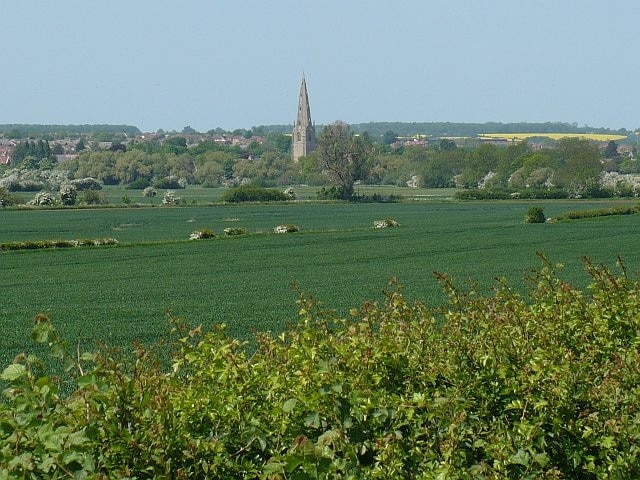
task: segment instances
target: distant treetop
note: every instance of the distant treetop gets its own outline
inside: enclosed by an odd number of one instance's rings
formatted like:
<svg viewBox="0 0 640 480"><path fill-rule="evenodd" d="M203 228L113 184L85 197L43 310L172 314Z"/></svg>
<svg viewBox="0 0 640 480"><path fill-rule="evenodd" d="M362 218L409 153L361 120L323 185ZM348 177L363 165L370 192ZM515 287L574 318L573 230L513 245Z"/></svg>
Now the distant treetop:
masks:
<svg viewBox="0 0 640 480"><path fill-rule="evenodd" d="M486 133L502 133L506 134L513 133L579 133L618 134L627 136L630 132L625 129L615 130L587 126L579 127L575 124L558 122L530 123L523 122L517 123L503 123L497 122L473 123L432 122L416 123L394 122L368 122L370 123L352 124L351 128L358 133L367 132L373 137L381 137L387 132L393 131L399 136L408 136L423 134L438 137L471 137Z"/></svg>
<svg viewBox="0 0 640 480"><path fill-rule="evenodd" d="M61 138L76 135L105 134L125 134L128 136L135 136L141 133L137 127L128 125L87 124L81 125L51 125L29 124L0 124L0 134L4 135L8 134L13 138L40 137L50 136Z"/></svg>

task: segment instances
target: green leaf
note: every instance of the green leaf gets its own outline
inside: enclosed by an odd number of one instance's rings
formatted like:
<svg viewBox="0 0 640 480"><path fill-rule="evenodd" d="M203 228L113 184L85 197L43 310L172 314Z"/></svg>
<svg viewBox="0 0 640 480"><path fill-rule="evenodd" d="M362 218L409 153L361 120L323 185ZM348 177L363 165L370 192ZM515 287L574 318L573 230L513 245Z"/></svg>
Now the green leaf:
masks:
<svg viewBox="0 0 640 480"><path fill-rule="evenodd" d="M6 367L0 377L2 380L9 381L14 381L19 379L26 375L26 367L21 364L13 364Z"/></svg>
<svg viewBox="0 0 640 480"><path fill-rule="evenodd" d="M37 343L47 343L50 339L51 334L54 333L55 330L50 321L42 320L37 323L34 327L31 334L33 340Z"/></svg>
<svg viewBox="0 0 640 480"><path fill-rule="evenodd" d="M320 418L319 413L315 412L308 415L306 417L304 422L305 426L315 428L319 428L320 426Z"/></svg>
<svg viewBox="0 0 640 480"><path fill-rule="evenodd" d="M84 388L91 385L95 385L97 382L97 378L95 374L91 373L80 377L77 380L78 387L83 388Z"/></svg>
<svg viewBox="0 0 640 480"><path fill-rule="evenodd" d="M288 413L290 413L295 407L297 403L297 399L293 398L291 398L285 402L282 408L283 412Z"/></svg>
<svg viewBox="0 0 640 480"><path fill-rule="evenodd" d="M283 467L286 465L282 462L270 461L265 465L263 469L263 473L267 474L271 474L282 473Z"/></svg>
<svg viewBox="0 0 640 480"><path fill-rule="evenodd" d="M80 359L80 360L84 361L88 361L93 362L96 360L96 354L91 352L85 352L81 354Z"/></svg>
<svg viewBox="0 0 640 480"><path fill-rule="evenodd" d="M601 439L600 443L603 447L608 449L613 447L616 443L614 437L610 436L606 436Z"/></svg>
<svg viewBox="0 0 640 480"><path fill-rule="evenodd" d="M510 461L512 464L516 464L524 466L528 466L530 462L530 455L524 450L523 449L519 449L517 453L515 455L511 456Z"/></svg>
<svg viewBox="0 0 640 480"><path fill-rule="evenodd" d="M285 471L290 474L294 472L298 467L304 463L304 455L298 454L289 454L285 459Z"/></svg>

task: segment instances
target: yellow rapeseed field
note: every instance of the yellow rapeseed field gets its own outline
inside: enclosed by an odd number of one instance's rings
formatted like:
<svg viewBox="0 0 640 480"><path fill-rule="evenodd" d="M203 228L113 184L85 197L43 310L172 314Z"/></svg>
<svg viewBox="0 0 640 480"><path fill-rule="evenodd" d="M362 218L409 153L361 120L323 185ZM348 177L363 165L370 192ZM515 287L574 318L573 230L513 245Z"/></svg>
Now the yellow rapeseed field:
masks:
<svg viewBox="0 0 640 480"><path fill-rule="evenodd" d="M543 137L558 140L564 138L582 138L595 141L603 142L607 142L611 140L616 141L626 139L627 137L623 135L607 134L592 134L570 133L491 133L477 135L481 138L492 139L523 140L528 138Z"/></svg>

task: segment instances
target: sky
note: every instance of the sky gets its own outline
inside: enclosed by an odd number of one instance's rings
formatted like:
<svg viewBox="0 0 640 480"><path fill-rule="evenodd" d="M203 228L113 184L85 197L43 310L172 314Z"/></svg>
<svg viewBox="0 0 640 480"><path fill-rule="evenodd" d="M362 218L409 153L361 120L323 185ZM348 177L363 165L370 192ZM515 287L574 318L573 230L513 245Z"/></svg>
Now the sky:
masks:
<svg viewBox="0 0 640 480"><path fill-rule="evenodd" d="M636 0L355 0L102 0L23 0L5 3L0 10L4 48L0 57L0 123L67 124L132 124L144 131L179 130L188 125L197 130L249 128L260 125L294 123L301 78L305 74L314 123L323 125L338 120L354 124L372 121L427 122L565 122L596 127L640 129L640 65L638 58L640 3Z"/></svg>

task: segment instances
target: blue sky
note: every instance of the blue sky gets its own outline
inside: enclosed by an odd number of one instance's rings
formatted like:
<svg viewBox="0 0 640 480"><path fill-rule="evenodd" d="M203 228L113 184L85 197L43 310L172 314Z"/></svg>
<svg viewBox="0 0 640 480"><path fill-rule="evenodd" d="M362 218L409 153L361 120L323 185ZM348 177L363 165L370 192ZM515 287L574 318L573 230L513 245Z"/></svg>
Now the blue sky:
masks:
<svg viewBox="0 0 640 480"><path fill-rule="evenodd" d="M257 124L293 124L302 72L307 77L313 120L319 124L342 120L353 124L372 121L531 122L561 121L600 127L636 129L640 127L639 64L637 50L640 27L640 3L636 0L410 0L397 1L327 0L312 2L301 0L113 0L100 2L83 0L24 0L5 3L1 9L4 43L2 57L0 123L127 123L147 131L181 129L188 124L198 130L248 128Z"/></svg>

